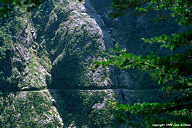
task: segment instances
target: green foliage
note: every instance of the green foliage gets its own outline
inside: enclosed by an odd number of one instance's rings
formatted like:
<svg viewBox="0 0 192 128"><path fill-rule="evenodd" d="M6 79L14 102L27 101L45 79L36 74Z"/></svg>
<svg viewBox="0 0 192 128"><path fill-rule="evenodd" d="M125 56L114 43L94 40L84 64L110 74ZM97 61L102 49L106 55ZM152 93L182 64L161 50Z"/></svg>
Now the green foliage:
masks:
<svg viewBox="0 0 192 128"><path fill-rule="evenodd" d="M6 17L4 18L10 17L17 16L15 15L20 15L22 14L30 11L34 8L35 8L41 4L45 1L47 0L0 0L0 17ZM22 12L18 14L13 13L14 10L18 8L18 7L23 9L23 12ZM83 0L77 0L80 2Z"/></svg>
<svg viewBox="0 0 192 128"><path fill-rule="evenodd" d="M159 37L155 37L148 39L144 39L144 38L142 39L146 42L153 43L157 43L155 42L161 43L161 47L169 48L173 51L177 50L175 49L182 46L192 46L192 35L191 37L192 33L190 32L184 32L182 33L175 33L171 35L173 36L168 36L164 34Z"/></svg>
<svg viewBox="0 0 192 128"><path fill-rule="evenodd" d="M113 118L111 113L108 110L112 107L104 101L105 98L109 98L108 93L102 90L57 90L53 92L58 96L57 101L56 108L57 106L58 111L61 115L62 119L65 124L66 127L70 127L77 126L81 128L115 128L119 127L119 124L115 122L114 118ZM101 106L102 107L97 107L97 106Z"/></svg>
<svg viewBox="0 0 192 128"><path fill-rule="evenodd" d="M164 34L158 37L153 37L148 39L142 38L144 42L153 44L156 43L160 43L160 48L168 48L173 52L166 56L159 56L152 52L150 55L135 55L130 53L126 53L126 49L122 49L116 45L116 48L111 50L114 54L105 53L107 60L101 62L95 61L95 66L92 68L96 68L101 65L104 66L108 66L113 65L120 68L120 69L135 68L143 72L149 71L152 78L160 84L162 84L162 90L166 92L173 97L172 99L162 103L136 103L133 105L124 105L117 102L110 102L114 109L114 112L118 121L127 125L132 126L138 125L148 127L152 127L152 124L157 123L164 123L162 124L171 123L181 124L184 123L191 123L192 117L192 112L191 114L192 106L192 48L191 50L192 42L192 33L190 27L192 23L192 5L191 1L183 0L113 0L112 8L114 11L110 15L114 18L125 15L129 12L131 14L142 15L146 15L152 12L156 12L161 14L154 18L154 22L162 21L167 19L170 15L175 18L178 23L186 26L186 31L181 33L174 33L170 36ZM131 121L131 116L128 116L128 113L138 116L141 120L137 121ZM180 52L177 51L183 49L185 49Z"/></svg>
<svg viewBox="0 0 192 128"><path fill-rule="evenodd" d="M0 107L0 116L1 114L0 121L0 127L4 128L7 127L25 127L29 128L34 127L32 128L47 127L61 127L61 125L58 120L57 118L58 114L57 114L52 106L52 101L50 100L48 91L42 91L40 92L13 92L6 92L0 93L0 102L2 105L2 107ZM49 119L51 123L47 123L45 120ZM22 96L24 97L19 97Z"/></svg>
<svg viewBox="0 0 192 128"><path fill-rule="evenodd" d="M12 69L11 64L11 60L10 60L12 55L11 50L12 52L12 42L13 42L10 35L6 31L6 27L2 27L1 29L0 27L0 86L1 84L0 90L3 90L9 87L7 86L15 83L16 83L14 78L13 80L11 76Z"/></svg>
<svg viewBox="0 0 192 128"><path fill-rule="evenodd" d="M10 17L22 14L23 13L29 12L32 9L36 7L41 4L41 3L45 1L46 0L0 0L0 17ZM23 12L22 12L18 14L13 13L14 10L18 8L18 7L23 9Z"/></svg>
<svg viewBox="0 0 192 128"><path fill-rule="evenodd" d="M176 17L176 20L180 23L178 24L191 25L192 20L191 17L192 16L191 13L192 10L191 3L192 5L191 1L183 0L113 0L113 3L111 7L114 11L110 14L113 18L120 16L122 16L128 13L131 14L142 15L140 14L145 15L149 12L152 12L161 11L161 15L158 15L160 16L154 18L154 22L158 22L162 20L166 20L167 19L169 15L165 15L165 11L163 10L168 10L170 14L172 17Z"/></svg>

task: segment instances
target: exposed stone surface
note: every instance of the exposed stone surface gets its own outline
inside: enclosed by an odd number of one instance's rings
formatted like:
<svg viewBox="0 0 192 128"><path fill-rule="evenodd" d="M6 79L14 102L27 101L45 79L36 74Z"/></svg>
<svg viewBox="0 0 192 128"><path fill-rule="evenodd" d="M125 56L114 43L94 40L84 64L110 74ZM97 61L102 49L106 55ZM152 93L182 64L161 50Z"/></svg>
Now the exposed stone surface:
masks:
<svg viewBox="0 0 192 128"><path fill-rule="evenodd" d="M140 37L150 37L154 32L153 25L151 29L148 17L141 17L128 16L121 18L111 19L107 16L111 11L109 8L111 1L85 0L79 4L76 0L49 0L40 5L38 9L19 17L13 17L1 24L0 32L0 37L4 37L2 40L11 44L11 50L7 54L7 58L2 61L0 69L0 91L0 127L47 127L105 128L125 128L127 127L116 122L114 117L110 112L110 106L105 100L109 99L114 100L118 100L122 103L127 104L131 104L139 102L161 102L165 95L159 90L157 84L151 81L148 73L141 74L135 69L122 70L112 67L108 67L104 68L100 67L92 71L93 61L105 59L102 53L104 51L110 52L109 49L114 47L116 43L122 47L126 47L128 52L139 54L145 54L156 48L147 45L140 41ZM146 50L146 53L141 52Z"/></svg>

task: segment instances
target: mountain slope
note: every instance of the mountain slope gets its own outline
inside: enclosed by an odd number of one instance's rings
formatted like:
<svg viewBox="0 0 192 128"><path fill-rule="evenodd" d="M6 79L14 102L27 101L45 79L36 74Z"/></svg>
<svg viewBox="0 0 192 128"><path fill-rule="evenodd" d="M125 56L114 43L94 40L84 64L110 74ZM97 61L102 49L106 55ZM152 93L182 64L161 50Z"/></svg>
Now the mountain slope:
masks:
<svg viewBox="0 0 192 128"><path fill-rule="evenodd" d="M142 51L146 46L140 42L138 37L142 37L142 33L134 34L141 30L134 31L134 26L142 27L141 19L135 22L136 17L129 17L110 20L108 16L110 3L105 1L86 0L80 3L75 0L50 0L45 2L36 9L29 13L13 17L0 22L1 26L0 31L1 47L0 72L0 111L0 127L63 127L102 128L106 127L108 128L127 127L116 122L114 117L110 112L110 106L105 100L107 99L118 100L122 103L128 104L132 104L136 102L153 102L162 101L164 95L158 88L155 83L151 82L147 73L141 75L135 70L120 71L119 69L113 67L99 68L95 70L90 69L95 59L99 60L104 59L103 51L109 52L109 48L114 48L115 44L119 44L128 49L128 51L136 54ZM16 12L22 11L17 8ZM147 21L141 17L142 21Z"/></svg>

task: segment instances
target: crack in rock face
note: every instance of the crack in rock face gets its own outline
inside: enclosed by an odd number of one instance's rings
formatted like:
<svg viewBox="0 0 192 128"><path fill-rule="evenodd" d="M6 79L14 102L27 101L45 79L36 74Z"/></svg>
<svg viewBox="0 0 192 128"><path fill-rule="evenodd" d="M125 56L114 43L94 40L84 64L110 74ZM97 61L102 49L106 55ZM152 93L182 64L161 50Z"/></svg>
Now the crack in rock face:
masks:
<svg viewBox="0 0 192 128"><path fill-rule="evenodd" d="M148 29L148 21L145 21L145 17L136 18L132 17L118 18L111 20L107 15L112 11L108 8L111 2L91 0L84 0L80 3L75 0L49 0L40 5L37 10L32 10L30 13L24 14L20 17L13 17L6 21L4 26L0 28L0 36L3 35L7 38L4 42L8 41L11 45L12 50L6 57L8 58L1 60L0 75L3 77L0 80L0 111L0 127L60 127L103 128L107 127L116 128L123 128L127 127L118 123L110 112L111 107L106 100L118 100L122 103L127 104L131 104L139 102L153 102L162 101L161 95L165 95L159 90L148 90L152 83L148 78L147 74L140 75L137 71L131 69L122 71L114 67L99 67L95 70L92 69L94 60L101 61L106 59L104 56L103 51L111 53L109 49L114 47L117 44L128 49L128 52L136 53L142 47L145 49L142 42L136 42L141 35L140 31L142 32L147 30L151 33ZM139 30L144 26L144 30ZM145 88L145 91L140 90ZM140 35L134 34L139 33Z"/></svg>

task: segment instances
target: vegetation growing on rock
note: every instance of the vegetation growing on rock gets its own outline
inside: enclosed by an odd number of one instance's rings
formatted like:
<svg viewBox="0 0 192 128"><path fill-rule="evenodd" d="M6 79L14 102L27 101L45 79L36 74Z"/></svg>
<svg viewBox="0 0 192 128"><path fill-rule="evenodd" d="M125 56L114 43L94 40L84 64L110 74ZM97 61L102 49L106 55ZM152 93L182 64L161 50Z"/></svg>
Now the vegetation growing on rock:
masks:
<svg viewBox="0 0 192 128"><path fill-rule="evenodd" d="M139 69L142 73L143 72L149 71L152 78L160 84L162 84L162 90L168 93L171 97L168 101L160 103L136 103L133 105L126 105L120 104L116 102L110 102L114 109L120 112L117 117L119 121L126 124L130 126L135 126L137 125L147 127L152 127L152 124L156 123L169 124L190 124L192 119L191 113L192 107L192 89L191 91L192 80L191 76L192 70L192 61L191 56L192 52L191 48L192 40L191 28L192 20L191 22L192 16L191 12L192 10L192 2L183 0L179 1L175 0L165 1L161 1L155 0L151 1L141 0L143 1L121 0L114 0L112 6L114 10L110 15L114 18L124 15L128 13L139 15L145 15L150 14L150 12L154 12L160 13L154 18L154 22L162 22L168 19L170 15L181 25L186 25L186 30L181 33L172 33L170 36L165 34L147 39L143 38L144 41L152 44L155 43L160 43L160 47L164 48L168 48L172 50L171 54L160 56L154 53L144 56L140 55L138 56L130 53L128 54L125 49L120 49L120 47L116 45L116 49L110 50L115 54L111 55L106 52L107 60L108 61L96 62L96 66L101 65L105 66L112 65L116 66L122 69L133 68ZM130 116L127 116L127 113L135 114L140 116L140 120L133 121L129 120Z"/></svg>
<svg viewBox="0 0 192 128"><path fill-rule="evenodd" d="M71 127L75 126L85 128L101 128L108 127L115 128L123 126L115 121L115 117L111 113L111 106L105 101L107 98L120 101L121 103L133 105L133 103L141 102L159 102L155 104L136 104L137 111L141 111L145 114L146 107L153 108L165 105L160 102L170 101L172 95L168 95L166 100L163 100L166 95L158 89L147 90L152 88L152 82L148 81L148 77L140 77L135 70L131 70L121 71L116 68L101 67L93 69L93 62L97 57L100 62L103 56L102 51L108 51L110 47L114 47L114 43L123 42L121 46L125 46L133 53L140 54L142 50L137 50L146 46L137 37L148 37L156 34L160 35L168 26L172 26L167 33L176 29L173 22L162 23L160 27L150 25L152 29L148 29L150 18L154 16L154 13L136 18L134 17L117 18L111 21L107 15L110 11L108 8L110 1L87 0L79 3L75 0L12 0L8 2L4 0L0 0L1 11L0 32L0 114L0 127ZM110 61L122 60L117 54L121 57L133 56L134 62L143 63L149 63L152 65L138 66L144 71L146 71L155 65L161 67L157 60L153 64L150 56L139 58L131 54L121 53L122 49L118 48L113 51L114 55L109 55ZM157 55L152 56L153 61L157 59L167 61L172 57L163 58L171 51L162 53L163 49L158 51L159 58ZM165 36L149 39L145 41L156 42L162 38L175 42L171 37ZM115 111L116 116L119 121L124 121L124 112L119 113ZM115 63L122 68L127 68L127 59L124 60L120 63ZM116 109L124 109L128 105L121 105L117 103L112 103ZM157 45L141 55L147 55L151 49L156 50L158 45ZM167 64L163 62L162 70L167 71ZM176 50L178 55L183 53L182 49ZM130 67L134 67L138 65L133 63ZM172 54L173 59L179 57ZM132 116L136 121L138 116ZM179 36L186 36L184 33ZM166 47L170 44L164 44ZM169 93L174 95L178 93ZM186 111L180 111L185 114ZM158 32L154 31L159 28Z"/></svg>

